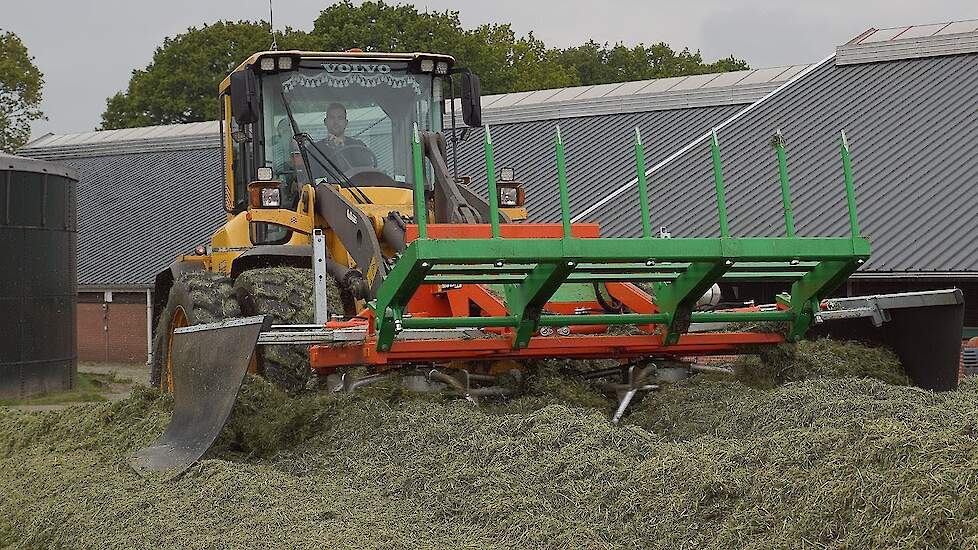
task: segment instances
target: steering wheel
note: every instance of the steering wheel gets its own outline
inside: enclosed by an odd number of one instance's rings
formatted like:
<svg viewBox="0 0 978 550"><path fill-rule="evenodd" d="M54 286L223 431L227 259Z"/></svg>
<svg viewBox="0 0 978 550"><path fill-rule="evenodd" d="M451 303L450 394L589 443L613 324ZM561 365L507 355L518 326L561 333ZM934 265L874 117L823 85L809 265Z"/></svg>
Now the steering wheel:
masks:
<svg viewBox="0 0 978 550"><path fill-rule="evenodd" d="M350 171L357 172L363 171L364 168L377 168L377 158L375 153L369 148L364 145L355 144L340 146L334 150L334 155L343 159L350 170L344 169L350 176ZM369 161L366 163L354 162L354 160L361 160L365 158Z"/></svg>

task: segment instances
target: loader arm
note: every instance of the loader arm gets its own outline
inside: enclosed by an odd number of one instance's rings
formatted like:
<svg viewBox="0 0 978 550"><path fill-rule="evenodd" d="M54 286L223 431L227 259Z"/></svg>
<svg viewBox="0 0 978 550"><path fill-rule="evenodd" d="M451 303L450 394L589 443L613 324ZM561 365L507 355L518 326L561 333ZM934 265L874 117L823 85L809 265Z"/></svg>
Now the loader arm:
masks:
<svg viewBox="0 0 978 550"><path fill-rule="evenodd" d="M326 221L353 258L359 271L365 276L370 295L363 298L372 299L377 295L377 291L387 274L387 267L375 229L369 218L358 208L345 199L333 185L319 183L316 187L316 213Z"/></svg>
<svg viewBox="0 0 978 550"><path fill-rule="evenodd" d="M443 134L430 132L422 132L421 137L425 155L428 159L434 176L434 210L436 223L470 224L475 223L485 223L489 218L489 205L488 201L454 179L451 175L445 159L447 147ZM503 223L510 223L509 219L504 213L500 212Z"/></svg>

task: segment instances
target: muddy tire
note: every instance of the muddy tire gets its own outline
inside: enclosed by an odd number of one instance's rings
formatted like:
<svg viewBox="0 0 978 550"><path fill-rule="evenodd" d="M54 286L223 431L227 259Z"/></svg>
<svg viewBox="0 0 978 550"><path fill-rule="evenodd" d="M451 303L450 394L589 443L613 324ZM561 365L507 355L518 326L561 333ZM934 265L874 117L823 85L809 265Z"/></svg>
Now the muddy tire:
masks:
<svg viewBox="0 0 978 550"><path fill-rule="evenodd" d="M197 272L183 275L173 283L164 309L158 321L153 342L153 360L151 366L150 385L163 391L171 391L170 383L171 379L169 364L170 343L173 330L179 327L214 322L229 318L239 317L242 313L234 295L232 280L223 273Z"/></svg>
<svg viewBox="0 0 978 550"><path fill-rule="evenodd" d="M285 267L273 267L248 270L239 275L234 284L234 291L243 315L270 315L272 324L310 324L314 322L315 312L313 300L314 279L312 269ZM294 393L304 389L311 376L307 345L278 345L261 347L258 352L258 371L265 378L287 392ZM336 303L332 302L329 309L334 311Z"/></svg>

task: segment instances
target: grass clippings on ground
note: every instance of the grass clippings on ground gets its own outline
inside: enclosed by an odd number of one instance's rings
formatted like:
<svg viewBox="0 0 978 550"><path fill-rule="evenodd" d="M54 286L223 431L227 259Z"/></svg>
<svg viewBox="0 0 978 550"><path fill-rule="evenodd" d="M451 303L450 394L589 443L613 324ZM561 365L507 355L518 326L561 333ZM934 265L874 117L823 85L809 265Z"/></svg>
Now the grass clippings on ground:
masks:
<svg viewBox="0 0 978 550"><path fill-rule="evenodd" d="M354 394L304 394L291 399L260 380L248 379L230 423L215 450L173 482L145 481L128 468L127 457L163 432L173 401L150 390L137 388L129 399L44 413L0 413L0 548L127 548L143 545L164 548L340 547L344 548L970 548L978 543L978 384L968 383L956 392L938 393L852 376L817 377L759 390L731 378L697 376L644 397L618 427L607 420L613 402L594 385L557 378L566 365L550 364L525 380L525 396L476 408L466 401L425 394L416 399L381 388Z"/></svg>

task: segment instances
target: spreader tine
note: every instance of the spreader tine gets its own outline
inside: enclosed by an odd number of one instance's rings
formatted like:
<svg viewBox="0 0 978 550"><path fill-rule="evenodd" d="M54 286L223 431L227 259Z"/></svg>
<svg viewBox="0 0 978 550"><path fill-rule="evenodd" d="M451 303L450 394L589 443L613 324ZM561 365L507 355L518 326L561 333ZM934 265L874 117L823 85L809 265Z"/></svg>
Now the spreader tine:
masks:
<svg viewBox="0 0 978 550"><path fill-rule="evenodd" d="M173 334L172 345L174 407L171 421L161 436L149 446L138 451L130 460L130 464L137 472L146 477L152 472L163 473L168 480L177 477L198 460L212 445L229 417L261 331L268 323L265 316L255 316L177 329Z"/></svg>

